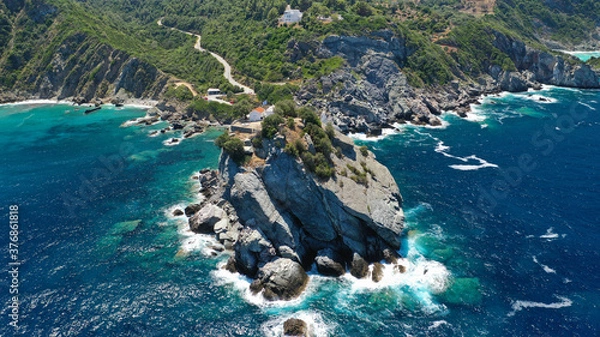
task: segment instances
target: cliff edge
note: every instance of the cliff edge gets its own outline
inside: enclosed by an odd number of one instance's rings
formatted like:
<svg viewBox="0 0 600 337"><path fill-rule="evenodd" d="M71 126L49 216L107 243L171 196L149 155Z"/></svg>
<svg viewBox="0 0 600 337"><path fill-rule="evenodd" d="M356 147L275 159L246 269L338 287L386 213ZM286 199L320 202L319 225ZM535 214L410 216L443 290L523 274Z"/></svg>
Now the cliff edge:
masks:
<svg viewBox="0 0 600 337"><path fill-rule="evenodd" d="M234 252L226 267L256 279L251 288L270 300L289 300L299 295L309 281L305 271L315 264L319 273L330 276L340 276L348 270L358 278L369 276L369 264L385 259L392 264L397 260L403 222L402 199L397 185L387 168L376 161L372 153L354 145L351 139L336 132L331 142L336 151L328 156L333 173L325 179L312 172L305 162L308 158L290 153L288 144L306 144L305 152L314 152L310 135L299 136L298 130L283 129L272 139L262 139L262 143L252 142L259 148L245 150L253 155L243 166L237 163L224 150L218 171L203 171L199 178L202 185L202 191L207 198L204 203L187 209L191 230L204 233L216 233L218 240Z"/></svg>

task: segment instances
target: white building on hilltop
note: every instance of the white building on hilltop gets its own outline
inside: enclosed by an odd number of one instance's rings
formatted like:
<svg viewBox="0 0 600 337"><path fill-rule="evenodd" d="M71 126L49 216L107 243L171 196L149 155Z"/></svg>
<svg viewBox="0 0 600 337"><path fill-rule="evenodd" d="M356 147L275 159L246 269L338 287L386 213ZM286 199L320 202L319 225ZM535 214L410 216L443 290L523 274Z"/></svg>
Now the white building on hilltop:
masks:
<svg viewBox="0 0 600 337"><path fill-rule="evenodd" d="M300 22L302 18L303 14L300 10L296 9L290 9L292 8L288 5L282 17L280 18L279 23L282 24L291 24Z"/></svg>

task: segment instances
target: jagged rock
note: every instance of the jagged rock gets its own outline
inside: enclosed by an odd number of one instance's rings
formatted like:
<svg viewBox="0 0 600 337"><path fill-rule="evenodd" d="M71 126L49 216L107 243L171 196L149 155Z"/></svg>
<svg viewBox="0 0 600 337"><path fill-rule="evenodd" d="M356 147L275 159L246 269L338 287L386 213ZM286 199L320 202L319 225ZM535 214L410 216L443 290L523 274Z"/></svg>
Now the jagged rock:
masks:
<svg viewBox="0 0 600 337"><path fill-rule="evenodd" d="M303 292L307 285L309 280L308 276L300 264L289 259L284 258L280 258L268 263L259 270L258 275L258 279L262 283L263 289L263 297L269 301L282 300L290 300L296 298Z"/></svg>
<svg viewBox="0 0 600 337"><path fill-rule="evenodd" d="M284 336L303 337L307 337L309 336L308 332L308 328L307 324L303 320L294 318L290 318L284 322L283 326L283 330Z"/></svg>
<svg viewBox="0 0 600 337"><path fill-rule="evenodd" d="M238 240L234 248L235 250L235 267L239 272L254 278L258 271L259 265L263 265L274 258L276 256L276 252L273 246L265 237L261 231L249 228L245 228L240 232Z"/></svg>
<svg viewBox="0 0 600 337"><path fill-rule="evenodd" d="M388 264L396 264L400 256L399 255L396 251L393 250L388 248L383 250L383 257Z"/></svg>
<svg viewBox="0 0 600 337"><path fill-rule="evenodd" d="M338 277L342 275L346 272L343 261L339 255L334 252L331 248L326 248L318 252L315 261L318 272L323 275L327 276L331 276Z"/></svg>
<svg viewBox="0 0 600 337"><path fill-rule="evenodd" d="M299 255L294 259L301 262L301 256L305 254L300 244L299 232L293 221L287 213L280 211L271 198L268 191L256 172L250 172L248 173L236 174L233 178L234 183L230 191L230 202L235 208L240 219L247 224L250 222L255 223L258 228L266 235L268 239L275 247L286 246L291 247Z"/></svg>
<svg viewBox="0 0 600 337"><path fill-rule="evenodd" d="M232 273L236 273L237 272L235 258L232 256L231 256L223 267L223 269L224 269Z"/></svg>
<svg viewBox="0 0 600 337"><path fill-rule="evenodd" d="M359 254L355 253L354 252L353 258L351 263L350 274L359 279L365 278L368 274L368 263Z"/></svg>
<svg viewBox="0 0 600 337"><path fill-rule="evenodd" d="M383 273L384 267L381 263L377 262L376 261L373 265L372 274L372 278L373 282L378 283L383 277Z"/></svg>
<svg viewBox="0 0 600 337"><path fill-rule="evenodd" d="M401 273L405 273L406 271L406 267L404 265L398 264L394 266L394 268L397 272Z"/></svg>
<svg viewBox="0 0 600 337"><path fill-rule="evenodd" d="M199 211L202 207L202 205L198 204L189 204L185 209L185 214L187 217L191 217L192 216Z"/></svg>
<svg viewBox="0 0 600 337"><path fill-rule="evenodd" d="M189 219L190 229L195 232L200 233L213 233L215 224L222 219L227 218L227 214L223 210L217 206L212 204L207 204Z"/></svg>
<svg viewBox="0 0 600 337"><path fill-rule="evenodd" d="M184 212L180 209L175 209L172 214L174 216L180 216L184 214Z"/></svg>

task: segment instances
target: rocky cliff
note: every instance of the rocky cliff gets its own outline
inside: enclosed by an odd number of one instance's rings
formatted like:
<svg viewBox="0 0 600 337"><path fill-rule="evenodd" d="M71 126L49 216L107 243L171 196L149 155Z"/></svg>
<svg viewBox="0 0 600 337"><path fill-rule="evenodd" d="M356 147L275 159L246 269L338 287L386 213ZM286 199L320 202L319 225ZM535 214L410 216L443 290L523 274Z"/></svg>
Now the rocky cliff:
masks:
<svg viewBox="0 0 600 337"><path fill-rule="evenodd" d="M480 95L504 91L523 91L529 88L540 88L542 84L586 88L600 88L600 76L587 65L566 55L562 56L534 49L519 41L495 31L493 44L499 51L508 55L515 65L517 71L505 71L498 65L490 65L487 72L474 79L459 73L457 79L448 84L417 88L411 86L403 69L408 57L414 52L404 39L389 31L379 31L366 36L330 36L314 47L316 57L342 56L346 61L346 65L331 74L305 82L295 98L302 104L310 104L317 108L342 131L363 132L377 134L381 128L396 122L437 125L441 123L438 117L443 111L453 110L464 115ZM301 42L293 42L288 45L288 55L293 58L303 57L311 49Z"/></svg>
<svg viewBox="0 0 600 337"><path fill-rule="evenodd" d="M387 169L375 160L371 152L359 151L350 139L338 133L333 143L343 151L340 156L330 155L337 173L327 180L319 179L307 170L301 160L283 151L284 137L263 141L263 149L256 152L264 158L264 162L253 167L238 166L226 153L222 155L218 173L205 171L200 177L204 193L208 198L205 204L189 208L188 215L191 228L198 232L214 232L222 243L235 252L228 264L228 269L242 273L256 279L252 287L254 291L262 291L266 299L290 299L298 295L307 283L305 272L315 262L318 271L325 275L338 276L345 273L347 266L356 277L367 277L369 263L387 259L393 262L400 247L400 234L403 228L402 199L397 185ZM362 175L365 179L357 179L357 175Z"/></svg>
<svg viewBox="0 0 600 337"><path fill-rule="evenodd" d="M154 67L122 51L117 50L82 33L78 33L67 38L54 49L47 51L47 56L34 61L31 67L24 72L21 80L17 82L11 90L0 97L0 101L9 101L36 98L53 98L62 99L73 97L82 102L91 102L94 98L103 99L117 96L124 97L158 99L163 91L170 77Z"/></svg>

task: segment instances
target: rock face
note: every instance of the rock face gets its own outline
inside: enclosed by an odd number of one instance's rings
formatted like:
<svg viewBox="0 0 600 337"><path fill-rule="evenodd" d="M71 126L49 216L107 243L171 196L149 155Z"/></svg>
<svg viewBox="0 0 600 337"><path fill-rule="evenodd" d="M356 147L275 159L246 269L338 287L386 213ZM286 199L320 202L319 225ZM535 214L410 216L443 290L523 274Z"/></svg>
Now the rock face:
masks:
<svg viewBox="0 0 600 337"><path fill-rule="evenodd" d="M472 79L464 76L446 85L436 85L426 88L413 88L409 83L402 69L414 51L404 39L387 30L383 30L363 36L328 36L319 45L293 42L288 45L290 59L305 57L314 51L314 57L326 58L334 56L340 56L347 62L342 68L326 76L306 81L296 95L296 99L303 104L310 104L324 112L324 116L343 132L362 132L378 135L382 127L388 127L395 122L410 122L416 124L441 125L438 116L444 111L453 110L462 115L470 110L470 104L475 103L480 95L506 91L516 92L538 87L542 84L586 88L600 88L599 75L587 65L572 59L567 61L561 57L528 47L522 42L510 38L496 31L493 45L512 59L518 71L505 71L498 65L491 65L480 78Z"/></svg>
<svg viewBox="0 0 600 337"><path fill-rule="evenodd" d="M343 258L338 255L330 248L326 248L318 252L315 261L318 272L323 275L328 276L332 276L337 277L343 275L346 271L344 264Z"/></svg>
<svg viewBox="0 0 600 337"><path fill-rule="evenodd" d="M407 57L415 51L406 45L404 38L396 36L390 31L386 30L373 33L369 36L354 37L348 36L328 36L317 49L317 57L341 56L348 62L347 66L329 75L307 82L296 96L303 105L309 102L319 109L327 111L330 119L342 131L376 132L378 128L399 120L413 120L421 125L423 120L431 124L441 123L435 115L440 112L430 110L417 95L400 69Z"/></svg>
<svg viewBox="0 0 600 337"><path fill-rule="evenodd" d="M82 102L91 102L95 98L104 98L120 96L135 98L144 98L159 99L170 77L147 63L118 50L82 33L77 33L67 38L54 51L48 64L40 64L28 69L29 73L23 75L28 83L16 83L11 91L18 92L20 87L28 88L20 94L19 99L32 97L43 98L54 98L63 99L69 97L79 97Z"/></svg>
<svg viewBox="0 0 600 337"><path fill-rule="evenodd" d="M302 164L279 148L273 147L263 167L251 170L237 167L225 155L221 163L222 171L226 173L223 179L231 184L225 194L226 198L235 208L242 224L259 230L275 249L278 256L285 257L309 266L315 254L325 248L330 248L329 255L345 256L348 261L354 251L369 261L376 261L383 258L383 251L387 248L399 249L399 235L403 227L403 215L399 190L388 170L371 156L363 157L350 139L338 134L337 146L344 150L343 158L332 157L335 166L346 171L349 165L368 177L364 185L355 181L354 173L337 175L335 180L319 181L306 171Z"/></svg>
<svg viewBox="0 0 600 337"><path fill-rule="evenodd" d="M308 279L305 272L315 263L318 271L326 276L340 276L346 272L346 264L358 268L357 277L366 277L369 264L383 259L399 249L404 217L401 207L402 199L398 188L388 169L376 161L371 153L362 153L349 138L337 133L332 144L341 150L341 156L330 155L337 172L334 178L320 180L307 170L300 160L283 151L284 137L263 141L263 151L266 155L264 164L254 168L237 166L227 154L222 154L217 178L212 171L201 173L198 179L203 182L202 192L211 191L205 204L189 218L190 227L196 231L213 230L221 242L227 247L227 237L235 253L225 267L256 279L251 288L255 292L260 292L268 300L288 300L297 296L306 286Z"/></svg>
<svg viewBox="0 0 600 337"><path fill-rule="evenodd" d="M216 224L221 221L227 221L227 214L222 209L215 205L211 204L207 204L190 218L189 222L191 230L198 233L213 233Z"/></svg>
<svg viewBox="0 0 600 337"><path fill-rule="evenodd" d="M510 38L499 32L495 32L494 46L509 56L519 71L521 72L522 78L526 78L531 82L536 81L540 83L561 86L584 88L600 88L600 80L598 74L591 69L589 65L583 64L580 62L571 63L566 61L562 57L528 47L523 42ZM506 86L505 83L501 83L501 89L511 91L522 91L527 89L528 85L526 83L516 87ZM492 75L498 70L491 69Z"/></svg>

